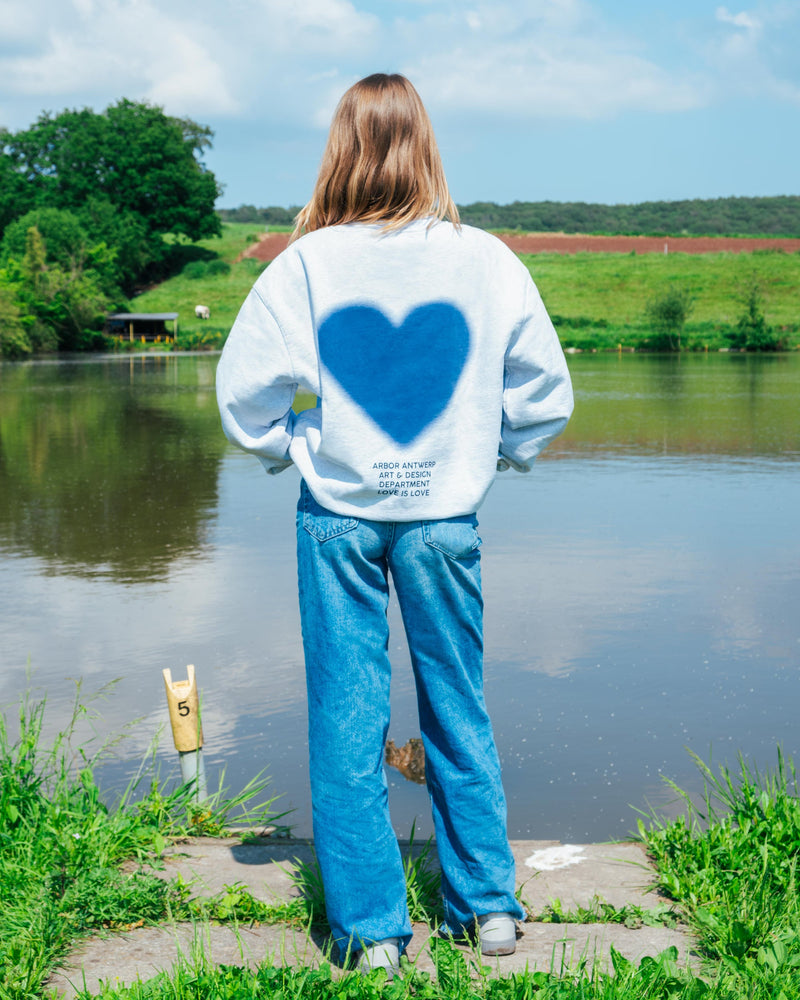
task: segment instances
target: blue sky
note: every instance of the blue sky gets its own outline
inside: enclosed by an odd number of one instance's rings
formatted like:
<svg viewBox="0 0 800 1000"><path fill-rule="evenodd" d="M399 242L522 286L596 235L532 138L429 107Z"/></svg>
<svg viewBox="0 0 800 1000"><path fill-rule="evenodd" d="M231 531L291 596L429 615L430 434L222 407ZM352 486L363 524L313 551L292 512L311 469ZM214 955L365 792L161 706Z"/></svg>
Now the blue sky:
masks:
<svg viewBox="0 0 800 1000"><path fill-rule="evenodd" d="M354 81L374 71L402 71L415 83L431 115L456 201L571 200L612 203L751 195L800 194L800 0L772 0L743 7L696 0L674 0L664 7L627 0L215 0L0 0L0 126L15 130L27 127L41 111L86 106L99 110L123 96L158 103L170 114L191 117L215 130L214 146L205 161L225 187L220 206L303 204L313 185L331 113L343 91Z"/></svg>

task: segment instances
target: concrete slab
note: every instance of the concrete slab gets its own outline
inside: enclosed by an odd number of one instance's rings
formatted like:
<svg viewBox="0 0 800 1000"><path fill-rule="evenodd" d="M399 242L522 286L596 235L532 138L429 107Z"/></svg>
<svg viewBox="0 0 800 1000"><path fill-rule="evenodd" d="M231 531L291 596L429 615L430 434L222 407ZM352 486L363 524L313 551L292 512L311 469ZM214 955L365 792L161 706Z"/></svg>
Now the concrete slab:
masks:
<svg viewBox="0 0 800 1000"><path fill-rule="evenodd" d="M267 903L286 902L297 896L290 875L298 863L307 864L314 862L313 846L307 841L278 838L255 844L244 844L238 839L195 838L171 847L164 854L164 869L154 869L155 874L168 880L180 875L184 880L195 882L195 895L212 896L223 891L226 886L237 884L245 886L255 898Z"/></svg>
<svg viewBox="0 0 800 1000"><path fill-rule="evenodd" d="M84 985L96 993L102 980L127 984L173 968L179 961L254 965L266 961L293 965L317 965L326 959L328 943L324 936L281 926L265 927L195 926L184 924L165 927L142 927L126 933L92 937L79 946L47 984L68 1000ZM641 848L634 844L572 846L548 842L520 841L512 843L523 900L533 914L557 898L565 909L590 905L597 897L618 907L627 903L647 907L659 901L650 891L655 877ZM295 859L308 863L314 856L309 842L277 839L246 846L239 841L202 839L176 845L167 854L160 876L194 881L196 894L210 896L223 890L226 885L243 884L258 898L268 902L289 901L296 893L290 875ZM560 971L575 967L582 959L607 965L611 945L632 962L675 945L682 963L690 962L693 942L683 930L663 927L630 928L611 924L551 924L528 922L522 926L516 954L491 960L475 956L476 967L488 965L500 975L527 968ZM417 925L408 956L423 970L435 972L428 944L432 933L428 925Z"/></svg>
<svg viewBox="0 0 800 1000"><path fill-rule="evenodd" d="M636 843L563 845L556 842L516 841L511 844L516 863L518 885L522 886L522 897L533 913L538 913L555 900L559 900L565 910L580 906L589 908L597 897L617 908L629 905L652 907L660 902L654 891L656 876L642 847Z"/></svg>

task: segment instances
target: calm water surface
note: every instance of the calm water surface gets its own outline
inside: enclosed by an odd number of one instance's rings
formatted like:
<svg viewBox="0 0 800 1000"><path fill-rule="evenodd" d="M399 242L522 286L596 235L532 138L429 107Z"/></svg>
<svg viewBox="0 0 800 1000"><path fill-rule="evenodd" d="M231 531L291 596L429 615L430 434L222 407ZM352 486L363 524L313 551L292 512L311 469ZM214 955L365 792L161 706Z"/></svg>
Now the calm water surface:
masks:
<svg viewBox="0 0 800 1000"><path fill-rule="evenodd" d="M759 768L775 764L777 742L800 761L798 682L800 678L800 356L709 355L677 358L582 355L570 359L578 406L570 427L529 476L500 475L480 514L486 605L486 688L504 768L511 835L577 841L624 836L649 804L668 814L677 809L662 775L695 792L700 786L689 752L733 763L739 751ZM294 562L295 471L267 478L256 461L227 445L219 429L213 390L216 357L205 355L3 364L0 368L0 702L12 715L26 686L47 697L51 732L66 721L79 679L85 696L119 679L80 731L96 742L128 732L102 776L112 794L140 767L155 739L163 771L175 770L161 676L163 666L179 677L194 662L203 692L207 765L212 779L222 770L232 791L265 768L301 836L310 833L303 674ZM390 735L399 744L418 734L412 679L397 611L393 605L393 717ZM431 829L425 790L389 770L393 816L398 834Z"/></svg>

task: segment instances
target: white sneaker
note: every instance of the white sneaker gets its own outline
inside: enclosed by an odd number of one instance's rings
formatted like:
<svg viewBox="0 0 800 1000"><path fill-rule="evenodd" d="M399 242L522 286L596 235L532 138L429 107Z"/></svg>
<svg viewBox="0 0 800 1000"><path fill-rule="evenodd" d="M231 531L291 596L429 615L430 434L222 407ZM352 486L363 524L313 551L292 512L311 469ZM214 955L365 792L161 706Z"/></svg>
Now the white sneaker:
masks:
<svg viewBox="0 0 800 1000"><path fill-rule="evenodd" d="M512 915L506 912L492 912L478 917L478 935L481 953L488 956L498 956L514 954L516 948L516 922Z"/></svg>
<svg viewBox="0 0 800 1000"><path fill-rule="evenodd" d="M399 960L399 938L388 938L376 942L360 951L357 962L357 970L362 973L366 973L374 969L381 968L385 969L390 980L399 972L400 965Z"/></svg>

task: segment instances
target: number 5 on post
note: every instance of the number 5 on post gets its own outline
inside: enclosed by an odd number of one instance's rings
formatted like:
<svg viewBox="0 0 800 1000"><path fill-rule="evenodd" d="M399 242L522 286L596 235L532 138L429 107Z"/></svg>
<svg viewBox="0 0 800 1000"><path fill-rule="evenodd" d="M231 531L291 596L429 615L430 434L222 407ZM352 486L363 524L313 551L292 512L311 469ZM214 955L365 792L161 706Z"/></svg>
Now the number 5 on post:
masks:
<svg viewBox="0 0 800 1000"><path fill-rule="evenodd" d="M173 681L169 667L163 670L170 720L175 746L179 753L183 783L195 782L198 798L207 798L205 772L201 752L203 737L200 717L198 692L195 679L195 666L190 664L187 668L187 680Z"/></svg>

